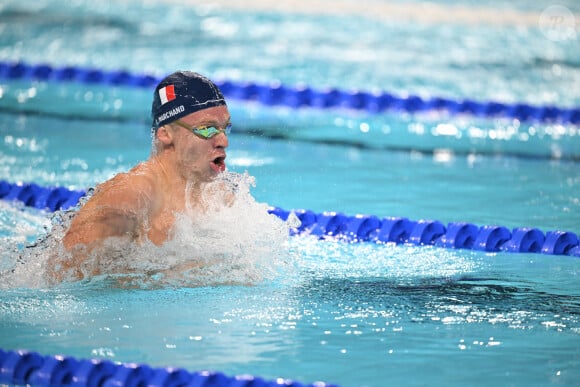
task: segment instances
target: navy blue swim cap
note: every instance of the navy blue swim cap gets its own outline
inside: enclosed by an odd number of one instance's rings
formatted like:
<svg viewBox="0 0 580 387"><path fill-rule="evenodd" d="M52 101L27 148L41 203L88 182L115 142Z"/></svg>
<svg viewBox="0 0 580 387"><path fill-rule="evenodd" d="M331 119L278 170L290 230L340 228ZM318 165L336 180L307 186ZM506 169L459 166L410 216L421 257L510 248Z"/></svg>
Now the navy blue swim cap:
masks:
<svg viewBox="0 0 580 387"><path fill-rule="evenodd" d="M203 109L218 106L225 106L226 102L219 88L209 79L197 73L189 71L177 71L163 79L156 88L154 93L152 107L152 128L155 130L182 117Z"/></svg>

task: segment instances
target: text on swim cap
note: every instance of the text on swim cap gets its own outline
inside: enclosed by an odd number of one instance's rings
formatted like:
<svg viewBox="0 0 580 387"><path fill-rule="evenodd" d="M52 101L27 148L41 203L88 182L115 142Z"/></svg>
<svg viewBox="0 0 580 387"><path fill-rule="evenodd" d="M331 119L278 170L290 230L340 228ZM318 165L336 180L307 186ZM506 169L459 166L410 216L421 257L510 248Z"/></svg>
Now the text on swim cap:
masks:
<svg viewBox="0 0 580 387"><path fill-rule="evenodd" d="M158 116L156 120L157 124L176 115L185 111L185 109L184 105L180 105L180 106L174 108Z"/></svg>

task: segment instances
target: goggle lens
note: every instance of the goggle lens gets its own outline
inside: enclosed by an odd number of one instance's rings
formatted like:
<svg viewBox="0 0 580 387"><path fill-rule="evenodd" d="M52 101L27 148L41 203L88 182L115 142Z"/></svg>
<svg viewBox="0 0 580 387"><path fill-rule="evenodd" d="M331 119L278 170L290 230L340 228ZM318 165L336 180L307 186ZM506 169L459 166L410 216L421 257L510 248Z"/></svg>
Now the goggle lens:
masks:
<svg viewBox="0 0 580 387"><path fill-rule="evenodd" d="M174 122L180 126L190 131L197 136L204 139L209 139L220 133L224 133L225 135L229 135L231 131L232 125L233 124L229 123L222 130L214 126L201 126L192 128L178 120Z"/></svg>
<svg viewBox="0 0 580 387"><path fill-rule="evenodd" d="M220 129L215 127L216 126L206 126L198 127L190 129L193 133L197 135L206 139L208 139L220 133L224 133L227 135L229 135L231 131L232 124L228 124L224 129Z"/></svg>

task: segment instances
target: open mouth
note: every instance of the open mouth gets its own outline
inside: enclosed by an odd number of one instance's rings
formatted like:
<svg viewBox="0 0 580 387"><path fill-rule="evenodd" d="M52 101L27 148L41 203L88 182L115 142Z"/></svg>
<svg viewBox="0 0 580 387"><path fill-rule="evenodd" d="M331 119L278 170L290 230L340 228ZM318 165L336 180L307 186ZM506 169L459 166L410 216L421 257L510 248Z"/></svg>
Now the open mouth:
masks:
<svg viewBox="0 0 580 387"><path fill-rule="evenodd" d="M211 163L213 169L217 172L222 172L224 171L226 167L225 162L225 156L222 156L214 158Z"/></svg>

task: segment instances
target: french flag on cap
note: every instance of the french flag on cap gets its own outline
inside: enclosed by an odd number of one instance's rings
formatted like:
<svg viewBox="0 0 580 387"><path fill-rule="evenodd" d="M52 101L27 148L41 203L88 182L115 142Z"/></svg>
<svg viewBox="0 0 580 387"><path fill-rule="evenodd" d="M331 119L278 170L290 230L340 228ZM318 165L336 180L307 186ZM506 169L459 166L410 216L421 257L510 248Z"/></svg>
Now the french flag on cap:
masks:
<svg viewBox="0 0 580 387"><path fill-rule="evenodd" d="M174 89L174 85L169 85L159 89L159 95L161 102L162 105L175 99L176 98Z"/></svg>

